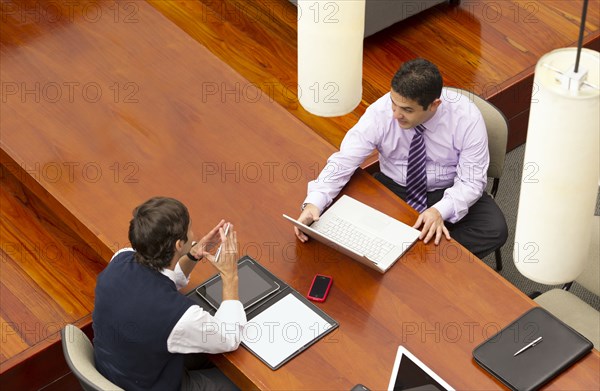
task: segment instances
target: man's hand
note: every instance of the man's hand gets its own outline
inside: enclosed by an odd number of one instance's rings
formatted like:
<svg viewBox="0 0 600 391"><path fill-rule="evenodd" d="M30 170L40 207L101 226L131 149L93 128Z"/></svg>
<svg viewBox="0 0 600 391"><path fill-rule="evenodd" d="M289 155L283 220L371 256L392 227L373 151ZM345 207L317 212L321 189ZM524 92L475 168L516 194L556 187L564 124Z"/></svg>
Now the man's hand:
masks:
<svg viewBox="0 0 600 391"><path fill-rule="evenodd" d="M203 256L206 256L211 249L217 244L221 243L220 230L226 224L225 220L221 220L217 225L208 232L205 236L201 238L197 244L199 245L198 250ZM194 252L191 253L195 254Z"/></svg>
<svg viewBox="0 0 600 391"><path fill-rule="evenodd" d="M445 226L440 212L436 209L432 207L420 214L413 228L419 229L422 225L421 233L419 239L424 241L425 245L434 235L435 237L434 243L438 246L443 233L449 241L451 238L448 230Z"/></svg>
<svg viewBox="0 0 600 391"><path fill-rule="evenodd" d="M223 247L219 258L216 262L214 255L208 254L205 256L215 268L217 268L221 275L223 283L222 294L223 300L239 300L238 287L238 269L237 265L238 255L237 233L233 229L233 225L229 225L229 234L225 237L225 231L223 227L219 227L218 231Z"/></svg>
<svg viewBox="0 0 600 391"><path fill-rule="evenodd" d="M304 224L308 226L315 221L319 220L320 213L318 208L313 204L307 204L297 220ZM301 242L305 242L308 240L308 236L307 236L296 227L294 227L295 234Z"/></svg>

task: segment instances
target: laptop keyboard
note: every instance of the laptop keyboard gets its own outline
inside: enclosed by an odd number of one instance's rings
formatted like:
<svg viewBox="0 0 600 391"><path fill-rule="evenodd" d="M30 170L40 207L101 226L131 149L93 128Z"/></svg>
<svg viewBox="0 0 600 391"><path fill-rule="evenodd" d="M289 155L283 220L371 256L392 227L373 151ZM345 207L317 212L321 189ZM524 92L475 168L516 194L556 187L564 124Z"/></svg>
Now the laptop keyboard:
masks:
<svg viewBox="0 0 600 391"><path fill-rule="evenodd" d="M319 227L320 232L337 241L347 247L359 253L365 255L371 260L378 262L388 253L394 248L394 245L380 238L368 235L361 231L355 226L349 222L336 216L329 216L330 218L326 223Z"/></svg>

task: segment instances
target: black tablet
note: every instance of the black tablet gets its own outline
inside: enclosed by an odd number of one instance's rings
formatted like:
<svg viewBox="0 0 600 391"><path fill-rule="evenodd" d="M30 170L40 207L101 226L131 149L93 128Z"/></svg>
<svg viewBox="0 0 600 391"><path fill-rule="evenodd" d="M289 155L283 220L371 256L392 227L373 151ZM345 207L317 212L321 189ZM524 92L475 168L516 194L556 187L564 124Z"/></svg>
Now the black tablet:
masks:
<svg viewBox="0 0 600 391"><path fill-rule="evenodd" d="M280 286L263 272L255 263L248 259L245 259L238 264L239 292L239 296L244 308L247 309L267 297L279 290ZM220 275L217 275L203 284L196 288L196 292L208 302L213 308L218 309L222 301L222 280Z"/></svg>
<svg viewBox="0 0 600 391"><path fill-rule="evenodd" d="M402 390L411 391L454 391L454 388L447 383L438 375L403 346L399 346L397 352L395 361L387 391L398 391Z"/></svg>

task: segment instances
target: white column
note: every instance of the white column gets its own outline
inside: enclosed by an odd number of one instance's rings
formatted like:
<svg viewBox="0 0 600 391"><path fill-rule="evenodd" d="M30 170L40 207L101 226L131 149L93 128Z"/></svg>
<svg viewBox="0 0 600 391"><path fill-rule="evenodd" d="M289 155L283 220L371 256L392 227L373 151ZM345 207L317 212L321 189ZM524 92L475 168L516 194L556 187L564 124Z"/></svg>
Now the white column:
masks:
<svg viewBox="0 0 600 391"><path fill-rule="evenodd" d="M327 117L340 116L351 112L360 102L362 95L362 73L365 8L365 0L344 0L338 1L316 0L298 0L298 94L301 105L308 111L316 115Z"/></svg>
<svg viewBox="0 0 600 391"><path fill-rule="evenodd" d="M576 48L567 48L553 51L543 56L536 65L525 154L514 250L514 261L518 270L526 277L537 282L550 285L572 281L582 272L586 262L591 238L591 229L600 175L600 97L599 87L600 57L598 52L586 49L582 50L578 74L572 72L576 57ZM584 70L588 70L587 83L580 86L576 79ZM571 74L571 89L561 79L561 74Z"/></svg>

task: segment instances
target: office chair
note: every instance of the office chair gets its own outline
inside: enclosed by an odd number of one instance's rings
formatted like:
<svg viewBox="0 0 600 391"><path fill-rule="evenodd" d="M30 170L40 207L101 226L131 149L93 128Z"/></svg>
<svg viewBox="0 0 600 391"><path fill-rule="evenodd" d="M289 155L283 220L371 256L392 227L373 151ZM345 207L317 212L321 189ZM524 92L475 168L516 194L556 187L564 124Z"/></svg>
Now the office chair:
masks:
<svg viewBox="0 0 600 391"><path fill-rule="evenodd" d="M487 173L488 177L493 178L493 183L489 194L495 199L499 186L500 178L503 172L507 147L508 125L508 121L502 112L492 104L470 91L453 87L446 87L447 92L446 93L450 101L460 99L459 94L473 101L482 114L486 126L488 137L488 145L490 157L490 161ZM379 163L377 157L376 150L366 160L361 167L371 174L379 171ZM503 266L500 248L495 250L496 270L501 271ZM458 95L453 96L454 92Z"/></svg>
<svg viewBox="0 0 600 391"><path fill-rule="evenodd" d="M490 159L487 176L494 179L490 193L493 198L496 198L500 180L504 168L507 145L508 127L508 122L505 116L497 107L470 91L453 87L446 87L446 91L451 91L466 97L473 101L482 114L486 126L488 137L488 144ZM495 250L496 270L501 271L503 266L500 248ZM446 93L449 100L454 99L451 94Z"/></svg>
<svg viewBox="0 0 600 391"><path fill-rule="evenodd" d="M571 282L561 288L553 289L534 298L534 301L590 340L596 349L600 348L600 313L589 305L570 292ZM588 256L588 262L581 275L576 278L577 282L589 291L593 293L597 296L600 296L600 216L595 216L593 221L592 232L592 240Z"/></svg>
<svg viewBox="0 0 600 391"><path fill-rule="evenodd" d="M67 324L61 331L62 344L64 356L69 367L85 391L94 391L123 390L111 382L98 372L95 367L93 347L87 336L77 327L71 324Z"/></svg>

